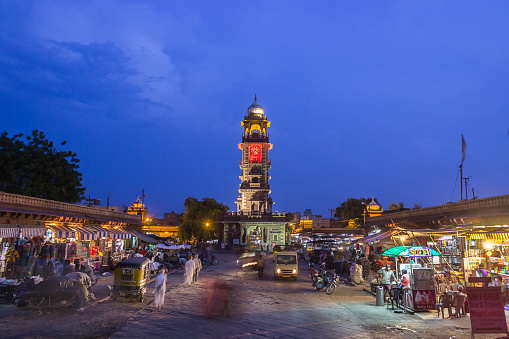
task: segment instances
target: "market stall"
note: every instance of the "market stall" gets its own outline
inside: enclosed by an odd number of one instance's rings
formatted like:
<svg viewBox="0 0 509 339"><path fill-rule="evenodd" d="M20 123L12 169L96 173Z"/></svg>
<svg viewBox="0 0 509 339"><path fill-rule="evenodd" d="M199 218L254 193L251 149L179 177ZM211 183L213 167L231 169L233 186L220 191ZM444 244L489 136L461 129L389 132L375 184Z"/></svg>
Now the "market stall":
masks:
<svg viewBox="0 0 509 339"><path fill-rule="evenodd" d="M430 261L432 267L426 267L428 263L419 263L423 258L430 259L441 254L431 248L419 246L397 246L384 251L382 255L395 258L397 276L403 269L407 270L410 277L410 283L408 287L404 289L404 301L403 305L408 309L412 311L422 311L436 308L436 291L434 278L433 261ZM398 263L397 258L408 258L406 263Z"/></svg>

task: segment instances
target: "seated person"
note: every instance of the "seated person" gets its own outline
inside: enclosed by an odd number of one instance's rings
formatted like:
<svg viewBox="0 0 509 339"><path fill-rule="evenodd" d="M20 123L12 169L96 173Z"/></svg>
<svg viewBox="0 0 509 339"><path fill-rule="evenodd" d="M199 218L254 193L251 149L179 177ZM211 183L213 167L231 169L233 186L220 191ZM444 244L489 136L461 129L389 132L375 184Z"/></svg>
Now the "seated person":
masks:
<svg viewBox="0 0 509 339"><path fill-rule="evenodd" d="M400 272L402 273L399 284L400 283L402 287L406 287L409 286L410 280L409 276L406 269L405 269Z"/></svg>

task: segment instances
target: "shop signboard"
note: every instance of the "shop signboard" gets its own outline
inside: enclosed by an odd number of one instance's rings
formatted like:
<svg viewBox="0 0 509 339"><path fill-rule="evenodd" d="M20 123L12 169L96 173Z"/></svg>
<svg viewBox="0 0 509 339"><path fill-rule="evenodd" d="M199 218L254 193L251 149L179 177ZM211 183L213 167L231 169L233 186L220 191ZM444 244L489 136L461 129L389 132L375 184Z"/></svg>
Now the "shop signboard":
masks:
<svg viewBox="0 0 509 339"><path fill-rule="evenodd" d="M408 249L409 253L409 257L428 257L432 256L431 250L430 248L420 247L413 247Z"/></svg>
<svg viewBox="0 0 509 339"><path fill-rule="evenodd" d="M233 245L239 245L240 241L239 239L233 239Z"/></svg>
<svg viewBox="0 0 509 339"><path fill-rule="evenodd" d="M500 287L495 286L493 287L467 287L466 290L469 307L472 334L477 333L506 333L508 332L504 307L504 303Z"/></svg>

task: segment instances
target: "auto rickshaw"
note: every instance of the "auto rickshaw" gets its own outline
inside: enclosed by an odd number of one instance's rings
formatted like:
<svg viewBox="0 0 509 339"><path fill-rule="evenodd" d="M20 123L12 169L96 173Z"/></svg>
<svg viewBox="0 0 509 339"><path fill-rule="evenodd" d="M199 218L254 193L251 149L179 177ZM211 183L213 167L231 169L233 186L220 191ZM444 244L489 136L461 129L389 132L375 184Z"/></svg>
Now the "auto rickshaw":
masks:
<svg viewBox="0 0 509 339"><path fill-rule="evenodd" d="M114 277L114 283L112 295L112 299L115 300L120 296L129 297L135 297L140 302L142 302L146 291L146 288L149 277L149 259L144 257L133 257L117 263L115 268Z"/></svg>

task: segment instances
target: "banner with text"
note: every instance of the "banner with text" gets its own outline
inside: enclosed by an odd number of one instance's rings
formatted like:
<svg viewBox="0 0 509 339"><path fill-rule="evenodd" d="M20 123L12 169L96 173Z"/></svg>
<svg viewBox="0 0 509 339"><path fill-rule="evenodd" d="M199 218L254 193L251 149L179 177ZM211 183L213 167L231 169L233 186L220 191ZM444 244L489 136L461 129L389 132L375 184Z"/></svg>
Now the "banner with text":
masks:
<svg viewBox="0 0 509 339"><path fill-rule="evenodd" d="M469 308L472 334L477 333L507 333L507 326L505 314L503 297L502 295L500 286L496 287L467 287L466 290Z"/></svg>

